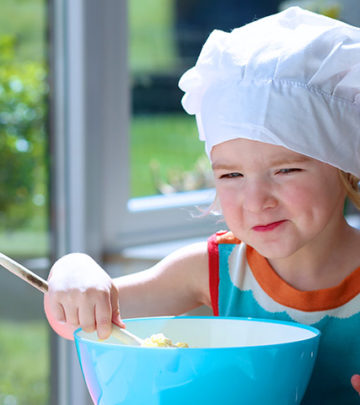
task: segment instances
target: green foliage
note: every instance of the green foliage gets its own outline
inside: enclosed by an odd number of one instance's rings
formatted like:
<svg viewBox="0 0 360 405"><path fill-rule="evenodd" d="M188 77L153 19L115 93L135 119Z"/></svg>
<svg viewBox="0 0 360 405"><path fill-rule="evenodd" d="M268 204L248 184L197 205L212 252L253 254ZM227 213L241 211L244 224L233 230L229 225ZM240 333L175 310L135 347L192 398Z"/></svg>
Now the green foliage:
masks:
<svg viewBox="0 0 360 405"><path fill-rule="evenodd" d="M47 14L47 0L0 0L0 38L4 35L10 35L14 39L15 47L15 55L16 61L20 62L29 60L36 61L43 60L46 52L46 36Z"/></svg>
<svg viewBox="0 0 360 405"><path fill-rule="evenodd" d="M0 41L0 226L11 229L24 225L32 216L37 209L36 204L33 200L37 191L36 186L40 178L44 181L44 149L46 142L45 128L47 87L46 82L46 70L43 64L36 62L20 63L15 61L14 56L15 39L10 36L1 36Z"/></svg>

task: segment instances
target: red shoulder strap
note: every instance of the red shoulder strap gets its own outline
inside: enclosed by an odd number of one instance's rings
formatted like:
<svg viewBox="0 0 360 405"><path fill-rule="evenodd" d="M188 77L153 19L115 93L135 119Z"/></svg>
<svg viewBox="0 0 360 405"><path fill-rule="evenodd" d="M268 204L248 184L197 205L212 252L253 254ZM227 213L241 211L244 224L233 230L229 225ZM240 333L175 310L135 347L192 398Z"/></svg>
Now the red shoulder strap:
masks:
<svg viewBox="0 0 360 405"><path fill-rule="evenodd" d="M209 281L210 295L213 312L214 316L219 316L218 298L219 292L219 255L217 238L218 234L213 234L208 240L208 248L209 270Z"/></svg>

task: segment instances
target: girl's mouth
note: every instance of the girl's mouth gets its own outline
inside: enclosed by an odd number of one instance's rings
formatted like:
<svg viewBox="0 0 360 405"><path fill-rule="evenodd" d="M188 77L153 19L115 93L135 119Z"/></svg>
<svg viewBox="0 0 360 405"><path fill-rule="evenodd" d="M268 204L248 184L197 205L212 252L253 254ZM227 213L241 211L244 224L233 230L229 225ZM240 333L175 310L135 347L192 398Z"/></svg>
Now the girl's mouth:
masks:
<svg viewBox="0 0 360 405"><path fill-rule="evenodd" d="M257 232L264 232L271 231L275 229L285 222L285 220L283 220L274 222L264 225L258 225L253 227L252 229Z"/></svg>

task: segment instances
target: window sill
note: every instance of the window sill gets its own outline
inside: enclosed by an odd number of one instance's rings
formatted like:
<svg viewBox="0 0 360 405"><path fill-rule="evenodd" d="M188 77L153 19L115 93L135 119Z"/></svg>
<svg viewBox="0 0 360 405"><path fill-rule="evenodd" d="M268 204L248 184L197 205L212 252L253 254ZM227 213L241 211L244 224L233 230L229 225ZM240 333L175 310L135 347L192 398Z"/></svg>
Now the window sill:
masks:
<svg viewBox="0 0 360 405"><path fill-rule="evenodd" d="M128 261L134 260L139 261L152 261L156 262L162 259L174 251L178 249L186 246L190 244L205 241L207 240L206 236L201 238L189 238L176 240L172 241L155 243L151 244L146 244L133 247L126 248L122 250L121 254L108 254L104 256L104 263L108 264L121 263Z"/></svg>

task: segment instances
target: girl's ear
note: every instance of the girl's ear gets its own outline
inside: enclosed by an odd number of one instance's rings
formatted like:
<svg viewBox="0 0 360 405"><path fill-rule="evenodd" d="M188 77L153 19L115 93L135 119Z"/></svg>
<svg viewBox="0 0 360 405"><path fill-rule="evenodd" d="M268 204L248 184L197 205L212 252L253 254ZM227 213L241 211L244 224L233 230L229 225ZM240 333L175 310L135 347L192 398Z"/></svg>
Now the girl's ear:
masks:
<svg viewBox="0 0 360 405"><path fill-rule="evenodd" d="M210 213L214 214L212 215L222 216L222 210L220 202L220 200L217 194L216 194L213 202L210 206L209 209Z"/></svg>
<svg viewBox="0 0 360 405"><path fill-rule="evenodd" d="M359 183L360 179L358 178L354 175L350 173L345 172L339 169L338 172L339 172L339 176L343 184L345 189L346 195L356 208L360 210L360 192ZM346 206L345 204L345 208L346 210Z"/></svg>
<svg viewBox="0 0 360 405"><path fill-rule="evenodd" d="M360 396L360 375L353 375L351 379L351 383L353 387L359 394Z"/></svg>

